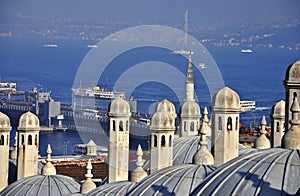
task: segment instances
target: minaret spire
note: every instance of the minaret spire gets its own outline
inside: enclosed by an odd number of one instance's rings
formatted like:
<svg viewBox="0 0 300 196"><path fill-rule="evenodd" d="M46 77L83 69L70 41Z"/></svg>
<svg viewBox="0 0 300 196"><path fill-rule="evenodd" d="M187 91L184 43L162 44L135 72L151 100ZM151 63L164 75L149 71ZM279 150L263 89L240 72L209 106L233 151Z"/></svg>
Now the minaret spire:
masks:
<svg viewBox="0 0 300 196"><path fill-rule="evenodd" d="M96 188L96 184L94 183L92 179L93 175L91 171L92 169L92 167L91 160L89 159L86 166L87 172L85 175L86 179L84 183L82 184L81 188L81 192L82 194L86 194L92 190Z"/></svg>
<svg viewBox="0 0 300 196"><path fill-rule="evenodd" d="M206 136L208 131L208 125L207 123L209 122L207 109L205 106L204 110L203 115L204 113L203 123L201 128L200 131L201 134L199 144L200 144L200 148L196 154L195 154L193 159L193 163L199 165L213 165L214 163L214 159L212 155L208 149L207 146L208 142L207 144Z"/></svg>
<svg viewBox="0 0 300 196"><path fill-rule="evenodd" d="M283 138L283 147L287 149L300 149L300 123L299 116L300 108L297 95L295 96L292 103L290 111L292 112L292 119L288 122L292 125L291 126L287 132L285 132L285 134Z"/></svg>
<svg viewBox="0 0 300 196"><path fill-rule="evenodd" d="M257 138L255 142L255 147L259 149L266 149L271 147L271 144L269 140L266 136L267 131L266 130L265 131L266 127L267 124L266 119L264 115L261 120L261 126L260 135L261 133L260 137Z"/></svg>
<svg viewBox="0 0 300 196"><path fill-rule="evenodd" d="M48 144L47 149L47 156L45 160L46 160L46 164L43 166L42 171L42 175L56 175L56 169L51 162L51 156L52 152L50 144Z"/></svg>
<svg viewBox="0 0 300 196"><path fill-rule="evenodd" d="M194 101L194 75L193 70L192 55L193 53L191 49L190 48L189 59L187 72L186 79L186 98L185 96L186 101Z"/></svg>
<svg viewBox="0 0 300 196"><path fill-rule="evenodd" d="M142 159L143 153L142 149L140 144L139 143L136 154L137 156L136 165L136 169L132 171L131 176L131 181L134 182L138 182L147 176L147 174L142 167L143 165L144 164Z"/></svg>

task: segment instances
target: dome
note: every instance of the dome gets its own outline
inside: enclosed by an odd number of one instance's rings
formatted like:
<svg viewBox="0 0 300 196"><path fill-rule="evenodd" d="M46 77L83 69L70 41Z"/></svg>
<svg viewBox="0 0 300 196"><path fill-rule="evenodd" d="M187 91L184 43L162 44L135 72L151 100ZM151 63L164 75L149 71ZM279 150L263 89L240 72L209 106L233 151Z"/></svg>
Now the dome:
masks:
<svg viewBox="0 0 300 196"><path fill-rule="evenodd" d="M115 99L110 103L108 115L111 116L130 116L130 108L129 103L125 100L121 98L117 98Z"/></svg>
<svg viewBox="0 0 300 196"><path fill-rule="evenodd" d="M128 194L131 195L186 195L189 193L198 185L213 171L214 171L214 167L210 166L202 166L190 164L186 164L182 165L178 165L165 168L158 171L148 176L142 180L133 187Z"/></svg>
<svg viewBox="0 0 300 196"><path fill-rule="evenodd" d="M175 130L175 126L173 122L173 119L171 115L168 111L164 110L160 110L156 112L155 112L151 118L151 121L150 130L160 131L161 130L167 130L165 131Z"/></svg>
<svg viewBox="0 0 300 196"><path fill-rule="evenodd" d="M10 131L11 129L10 120L8 116L1 112L0 113L0 131Z"/></svg>
<svg viewBox="0 0 300 196"><path fill-rule="evenodd" d="M189 136L185 137L182 137L174 139L173 148L173 165L177 165L193 163L193 158L195 154L196 154L200 147L199 143L200 137L201 136ZM240 144L239 145L239 156L253 152L257 151L257 149L251 148L247 148ZM210 152L211 150L211 137L207 135L207 143L208 141L207 147ZM150 163L148 159L143 166L144 170L148 171L150 167Z"/></svg>
<svg viewBox="0 0 300 196"><path fill-rule="evenodd" d="M289 66L286 71L286 74L284 83L287 84L295 84L300 85L300 60L298 60L296 61Z"/></svg>
<svg viewBox="0 0 300 196"><path fill-rule="evenodd" d="M200 108L198 104L196 102L192 101L187 101L182 104L181 109L180 116L183 117L195 117L200 118L201 114L200 116Z"/></svg>
<svg viewBox="0 0 300 196"><path fill-rule="evenodd" d="M236 158L224 164L208 176L192 193L192 195L295 195L300 188L300 150L290 150L278 148L270 148L272 149L262 150L248 154L244 156Z"/></svg>
<svg viewBox="0 0 300 196"><path fill-rule="evenodd" d="M102 185L91 191L86 195L90 196L105 195L125 195L136 183L125 181L118 181L120 182L115 182Z"/></svg>
<svg viewBox="0 0 300 196"><path fill-rule="evenodd" d="M174 119L177 116L176 113L175 107L173 103L172 103L166 99L165 99L161 101L157 104L156 109L155 111L164 110L168 111Z"/></svg>
<svg viewBox="0 0 300 196"><path fill-rule="evenodd" d="M46 195L53 195L57 196L62 195L66 195L79 192L80 190L80 184L72 178L66 176L58 175L46 175L48 176L40 175L35 175L37 176L32 176L21 179L11 184L3 190L0 194L1 195L14 195L23 196Z"/></svg>
<svg viewBox="0 0 300 196"><path fill-rule="evenodd" d="M22 114L19 120L19 123L18 130L27 131L39 131L40 127L39 125L39 121L38 117L34 114L30 112L25 112L27 113Z"/></svg>
<svg viewBox="0 0 300 196"><path fill-rule="evenodd" d="M212 109L215 110L229 110L240 111L240 98L238 94L236 92L229 88L228 87L224 87L224 88L220 90L213 96L212 103Z"/></svg>
<svg viewBox="0 0 300 196"><path fill-rule="evenodd" d="M272 111L272 113L273 117L281 118L279 117L284 118L285 116L285 101L282 100L278 102L273 106Z"/></svg>

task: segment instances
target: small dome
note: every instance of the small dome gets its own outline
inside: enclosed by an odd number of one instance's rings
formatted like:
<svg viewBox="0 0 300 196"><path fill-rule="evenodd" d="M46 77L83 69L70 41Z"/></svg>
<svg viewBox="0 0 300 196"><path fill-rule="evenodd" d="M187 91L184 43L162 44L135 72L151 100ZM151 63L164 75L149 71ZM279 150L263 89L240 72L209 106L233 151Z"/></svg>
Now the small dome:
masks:
<svg viewBox="0 0 300 196"><path fill-rule="evenodd" d="M11 129L10 121L9 117L5 114L1 112L0 113L0 131L10 131Z"/></svg>
<svg viewBox="0 0 300 196"><path fill-rule="evenodd" d="M107 195L125 195L137 184L132 182L126 181L117 181L119 182L115 182L102 185L91 191L86 195L90 196Z"/></svg>
<svg viewBox="0 0 300 196"><path fill-rule="evenodd" d="M266 136L265 134L261 134L255 141L255 148L260 149L266 149L271 147L271 145L270 141Z"/></svg>
<svg viewBox="0 0 300 196"><path fill-rule="evenodd" d="M228 110L240 111L240 98L238 94L234 91L231 89L227 87L224 87L224 88L220 90L213 96L212 105L212 109L217 110Z"/></svg>
<svg viewBox="0 0 300 196"><path fill-rule="evenodd" d="M298 60L296 61L287 68L286 73L285 79L284 83L288 84L289 83L295 83L299 85L300 85L300 60Z"/></svg>
<svg viewBox="0 0 300 196"><path fill-rule="evenodd" d="M290 150L279 148L270 148L272 149L262 150L248 154L244 156L236 158L224 164L212 173L193 191L191 195L295 195L300 187L300 150Z"/></svg>
<svg viewBox="0 0 300 196"><path fill-rule="evenodd" d="M282 100L278 102L273 106L272 111L273 118L274 117L280 117L284 118L285 116L285 101Z"/></svg>
<svg viewBox="0 0 300 196"><path fill-rule="evenodd" d="M125 100L121 98L117 98L115 99L110 103L108 115L111 116L129 116L131 115L130 111L130 107L129 103Z"/></svg>
<svg viewBox="0 0 300 196"><path fill-rule="evenodd" d="M47 195L53 195L57 196L62 195L70 195L74 193L76 193L80 191L80 183L69 177L60 175L46 175L48 176L40 175L35 175L37 176L32 176L21 179L11 184L3 190L0 194L1 195L7 195L30 196L39 195L41 194L46 196Z"/></svg>
<svg viewBox="0 0 300 196"><path fill-rule="evenodd" d="M196 102L192 101L187 101L182 104L181 109L180 116L183 117L187 117L185 116L191 117L195 117L200 118L200 108L198 104Z"/></svg>
<svg viewBox="0 0 300 196"><path fill-rule="evenodd" d="M156 109L155 111L164 110L168 111L174 119L177 116L176 113L175 107L173 103L172 103L166 99L165 99L161 101L157 104Z"/></svg>
<svg viewBox="0 0 300 196"><path fill-rule="evenodd" d="M34 114L30 112L27 112L20 116L18 130L27 131L38 131L40 130L39 121L38 117Z"/></svg>
<svg viewBox="0 0 300 196"><path fill-rule="evenodd" d="M130 191L127 195L187 195L207 177L210 173L214 171L214 167L210 166L202 166L190 164L185 164L183 165L178 165L165 168L158 171L148 176L142 180L134 187Z"/></svg>
<svg viewBox="0 0 300 196"><path fill-rule="evenodd" d="M155 112L152 117L151 120L150 130L160 131L161 130L167 130L165 131L175 130L175 126L173 122L173 119L171 115L168 111L164 110L160 110L156 112Z"/></svg>

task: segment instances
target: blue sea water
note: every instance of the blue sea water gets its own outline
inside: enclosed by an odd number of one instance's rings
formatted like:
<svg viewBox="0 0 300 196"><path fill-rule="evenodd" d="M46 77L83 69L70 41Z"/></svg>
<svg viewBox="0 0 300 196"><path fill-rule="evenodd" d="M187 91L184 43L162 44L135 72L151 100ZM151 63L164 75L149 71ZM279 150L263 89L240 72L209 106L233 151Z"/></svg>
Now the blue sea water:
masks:
<svg viewBox="0 0 300 196"><path fill-rule="evenodd" d="M85 41L57 40L54 43L60 47L54 48L44 48L43 44L53 43L53 40L26 40L11 38L0 38L0 69L1 81L5 81L16 82L19 90L30 90L34 87L42 87L46 90L51 90L52 94L52 98L66 104L72 104L71 88L78 68L81 62L90 49L86 47L89 42ZM247 125L253 121L259 122L262 115L266 116L269 123L270 117L271 107L278 101L285 98L284 88L282 82L284 79L286 69L291 63L300 58L300 52L296 50L260 48L254 49L253 53L240 53L241 48L229 47L209 47L208 50L216 62L222 74L225 85L237 91L240 96L241 100L255 100L257 107L262 109L255 112L241 113L241 123ZM166 98L175 103L177 111L179 111L180 102L173 91L168 87L155 82L148 82L139 86L134 90L133 95L138 101L138 112L143 113L152 112L151 108L156 101ZM81 142L78 134L68 132L45 133L41 133L40 146L40 152L42 155L46 148L46 143L52 143L54 154L64 154L66 149L69 154L74 146L74 145ZM195 73L195 87L201 109L205 106L209 107L210 103L210 96L206 85L200 73ZM156 49L150 48L137 50L122 59L124 64L134 63L136 58L141 58L144 56L151 59L162 53L169 52L164 49ZM118 76L118 70L114 69L108 69L105 73L106 75L99 80L99 85L112 89ZM173 55L167 55L165 60L172 64L182 65L181 70L185 74L187 62L186 59Z"/></svg>

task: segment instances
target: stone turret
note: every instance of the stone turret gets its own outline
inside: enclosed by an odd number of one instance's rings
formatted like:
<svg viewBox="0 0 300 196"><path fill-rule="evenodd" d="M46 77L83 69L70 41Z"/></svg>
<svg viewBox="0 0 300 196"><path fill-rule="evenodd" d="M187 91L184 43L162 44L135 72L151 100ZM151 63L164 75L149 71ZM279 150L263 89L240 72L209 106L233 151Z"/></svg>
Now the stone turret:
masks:
<svg viewBox="0 0 300 196"><path fill-rule="evenodd" d="M300 125L299 114L300 110L299 103L297 96L295 96L292 103L290 111L292 112L292 119L288 122L292 125L290 127L283 137L283 142L282 140L283 148L290 149L300 149Z"/></svg>
<svg viewBox="0 0 300 196"><path fill-rule="evenodd" d="M204 115L202 126L200 130L201 137L200 138L199 145L200 143L200 148L197 152L193 158L193 163L199 165L213 165L214 163L214 159L212 155L209 150L208 151L207 144L206 135L208 131L208 124L209 120L208 119L208 114L206 106L203 113Z"/></svg>
<svg viewBox="0 0 300 196"><path fill-rule="evenodd" d="M170 166L173 164L173 145L175 126L175 122L173 117L168 111L163 108L158 111L157 111L152 115L150 128L151 136L151 151L150 168L150 172L152 173L163 168Z"/></svg>
<svg viewBox="0 0 300 196"><path fill-rule="evenodd" d="M38 171L38 154L39 132L40 128L39 121L38 117L34 114L30 112L26 112L21 116L19 120L18 133L18 148L17 171L17 178L18 180L29 176L37 175Z"/></svg>
<svg viewBox="0 0 300 196"><path fill-rule="evenodd" d="M261 128L260 133L261 135L256 139L255 144L255 148L262 149L266 149L271 147L270 141L269 140L266 136L267 131L266 130L266 123L267 125L266 120L264 115L261 120Z"/></svg>
<svg viewBox="0 0 300 196"><path fill-rule="evenodd" d="M212 113L212 147L213 145L212 152L214 156L216 166L217 165L222 164L238 156L239 132L239 114L241 110L240 104L240 100L239 96L236 92L229 88L225 87L217 92L213 97L211 109Z"/></svg>
<svg viewBox="0 0 300 196"><path fill-rule="evenodd" d="M131 114L130 111L130 107L128 102L121 98L116 98L110 104L108 113L109 119L109 153L108 158L109 166L108 179L109 183L119 181L128 181L129 149L129 122Z"/></svg>
<svg viewBox="0 0 300 196"><path fill-rule="evenodd" d="M10 120L8 116L1 112L0 113L0 191L4 189L8 184L8 178L9 158L9 147L10 133L11 129Z"/></svg>
<svg viewBox="0 0 300 196"><path fill-rule="evenodd" d="M285 128L285 101L281 100L274 105L272 109L271 120L271 146L274 147L281 147L281 143Z"/></svg>
<svg viewBox="0 0 300 196"><path fill-rule="evenodd" d="M142 149L140 145L139 143L136 154L137 156L136 164L136 168L132 171L131 176L131 181L136 183L138 182L147 176L147 172L142 168L143 164L144 164L142 159L143 153Z"/></svg>

